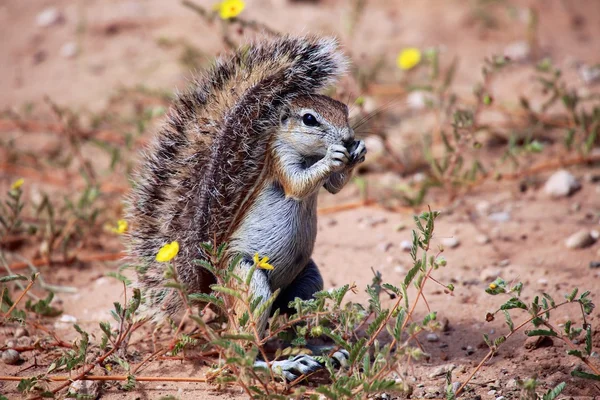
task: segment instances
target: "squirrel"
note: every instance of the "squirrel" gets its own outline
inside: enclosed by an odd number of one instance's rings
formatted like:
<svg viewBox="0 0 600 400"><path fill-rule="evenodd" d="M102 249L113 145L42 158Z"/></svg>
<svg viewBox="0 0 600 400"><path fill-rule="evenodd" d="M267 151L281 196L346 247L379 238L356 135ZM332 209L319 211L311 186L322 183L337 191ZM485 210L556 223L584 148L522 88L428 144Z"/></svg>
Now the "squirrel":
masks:
<svg viewBox="0 0 600 400"><path fill-rule="evenodd" d="M177 240L181 248L173 263L179 280L189 292L209 293L215 280L211 273L193 261L209 257L199 245L203 242L227 243L227 255L244 255L238 266L241 277L253 267L253 255L267 256L274 269L269 271L257 269L251 278L250 289L255 297L266 301L279 288L280 292L272 308L290 312L287 305L296 298L310 299L314 293L323 289L323 280L317 266L311 257L317 233L317 195L321 186L335 195L348 181L355 167L365 159L366 149L363 140L356 140L349 122L347 105L317 93L336 81L346 70L348 62L334 38L285 36L252 44L219 59L207 73L195 81L192 88L178 97L169 111L166 122L145 154L129 201L130 255L142 265L138 277L148 315L156 322L175 316L183 309L182 299L176 291L165 287L164 264L154 261L158 250L166 243ZM322 367L308 355L278 365L289 379ZM264 333L271 310L267 309L257 323L259 332Z"/></svg>

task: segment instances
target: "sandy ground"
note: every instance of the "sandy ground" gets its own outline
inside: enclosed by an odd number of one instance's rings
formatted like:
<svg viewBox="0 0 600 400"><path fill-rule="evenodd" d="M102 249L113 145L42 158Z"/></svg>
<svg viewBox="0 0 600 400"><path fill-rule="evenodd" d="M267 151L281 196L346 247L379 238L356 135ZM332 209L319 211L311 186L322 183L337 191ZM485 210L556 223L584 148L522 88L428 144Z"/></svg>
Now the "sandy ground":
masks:
<svg viewBox="0 0 600 400"><path fill-rule="evenodd" d="M437 280L457 286L452 297L432 285L425 289L430 308L449 321L449 330L440 334L439 342L422 342L431 359L414 365L416 396L442 397L433 390L443 385L443 378L427 378L440 365L455 364L454 380L463 381L487 352L481 334L497 335L507 330L500 321L485 323L485 313L499 307L500 300L485 294L484 289L498 274L508 281L523 281L527 300L544 291L559 299L573 287L591 290L593 299L600 296L600 270L588 267L591 261L600 261L600 244L573 251L563 245L567 236L581 229L599 229L600 185L588 179L599 171L583 167L570 169L584 187L572 196L556 200L546 197L538 186L522 192L517 182L484 185L452 202L439 193L426 202L443 211L436 228L434 245L451 236L460 240L459 246L444 252L449 264L436 275ZM51 1L28 2L9 0L0 4L0 77L0 108L13 107L17 109L33 103L40 114L47 114L42 98L45 94L57 103L83 110L102 110L119 87L141 86L168 91L184 87L190 74L178 60L183 45L164 46L164 40L186 41L203 50L205 63L223 48L217 32L177 2L96 0L87 2ZM469 93L484 56L502 51L510 44L523 38L527 27L522 23L507 23L508 10L501 13L501 29L483 29L472 15L472 8L459 1L372 1L353 38L343 33L350 2L326 1L319 5L290 3L282 0L248 0L247 17L268 23L273 29L289 32L341 33L342 41L353 57L369 60L388 55L381 81L395 80L393 65L396 52L404 46L443 46L449 58L455 55L461 59L456 81L457 91ZM413 212L389 212L373 206L321 215L314 258L322 272L327 288L354 282L362 289L371 281L373 268L391 283L400 281L410 266L410 255L401 249L400 242L410 239ZM516 334L473 379L475 394L484 399L519 398L513 379L537 376L545 389L567 381L563 398L592 398L600 395L599 385L570 377L569 373L579 362L565 355L565 346L556 339L553 345L532 350L524 348L525 334ZM551 56L571 80L580 85L575 69L580 62L597 63L600 46L600 2L594 0L573 2L550 0L513 2L521 9L530 4L537 7L540 15L539 39L540 51ZM94 263L42 271L50 282L79 288L77 295L59 295L65 314L74 315L85 328L96 329L98 322L110 318L105 305L122 298L121 285L103 275L114 270L118 263ZM111 399L132 398L152 399L171 394L181 399L242 398L240 392L219 393L207 385L141 383L133 394L108 387L102 398ZM177 375L202 376L202 367L189 363L159 360L143 371L144 375ZM529 91L530 73L518 70L494 89L501 93L521 93ZM17 366L0 365L0 375L31 374L43 371L46 366L41 359L37 368L34 353L26 353L27 363ZM60 9L64 22L47 28L36 27L36 16L49 5ZM352 185L337 197L323 193L321 204L333 205L358 199L358 190ZM597 310L589 318L594 327L594 348L600 348L600 315ZM80 51L76 58L64 58L60 48L73 41ZM0 392L11 398L19 398L14 384L0 382ZM577 309L566 307L555 313L558 324L577 313ZM397 130L399 134L408 128L418 131L419 121L413 119ZM104 245L104 250L118 250L122 246L114 240ZM508 219L499 223L489 216L505 212ZM11 329L0 326L0 338L12 336ZM381 182L381 173L368 175L369 182ZM364 302L366 294L361 291L351 299ZM485 234L491 241L481 245L477 237ZM14 133L16 141L35 141ZM8 182L14 178L3 173L0 177ZM536 178L542 183L547 174ZM67 325L62 331L73 332Z"/></svg>

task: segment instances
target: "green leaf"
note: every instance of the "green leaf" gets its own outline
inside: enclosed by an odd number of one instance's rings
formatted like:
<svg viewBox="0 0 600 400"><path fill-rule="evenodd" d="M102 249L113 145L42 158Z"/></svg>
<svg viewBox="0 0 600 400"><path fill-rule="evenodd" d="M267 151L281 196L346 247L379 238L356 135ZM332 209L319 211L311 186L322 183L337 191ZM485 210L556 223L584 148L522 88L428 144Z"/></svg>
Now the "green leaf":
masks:
<svg viewBox="0 0 600 400"><path fill-rule="evenodd" d="M572 376L591 380L600 381L600 375L592 374L581 371L574 370L571 373Z"/></svg>
<svg viewBox="0 0 600 400"><path fill-rule="evenodd" d="M522 309L527 310L527 305L516 297L513 297L508 301L500 307L500 310L505 310L518 308Z"/></svg>
<svg viewBox="0 0 600 400"><path fill-rule="evenodd" d="M434 311L426 315L423 320L422 323L423 326L427 325L432 321L436 320L437 314L438 313Z"/></svg>
<svg viewBox="0 0 600 400"><path fill-rule="evenodd" d="M231 288L222 286L220 285L211 285L211 289L214 291L226 294L236 298L242 301L242 297L241 293Z"/></svg>
<svg viewBox="0 0 600 400"><path fill-rule="evenodd" d="M387 317L389 313L389 310L385 310L380 313L379 314L368 327L366 331L366 336L370 338L379 328L384 321Z"/></svg>
<svg viewBox="0 0 600 400"><path fill-rule="evenodd" d="M583 355L580 350L568 350L567 353L569 355L577 357L581 359L582 357L583 359Z"/></svg>
<svg viewBox="0 0 600 400"><path fill-rule="evenodd" d="M569 301L573 301L578 292L578 288L574 288L572 292L569 295L565 295L565 298Z"/></svg>
<svg viewBox="0 0 600 400"><path fill-rule="evenodd" d="M511 332L514 330L514 324L508 311L507 310L503 310L504 315L505 317L506 323L508 326Z"/></svg>
<svg viewBox="0 0 600 400"><path fill-rule="evenodd" d="M280 292L280 291L279 287L270 297L270 298L263 302L259 307L254 310L253 315L255 319L259 319L271 306L276 299Z"/></svg>
<svg viewBox="0 0 600 400"><path fill-rule="evenodd" d="M193 302L209 303L213 304L221 309L221 310L226 311L225 303L224 303L223 299L211 294L201 293L193 293L188 295L189 300Z"/></svg>
<svg viewBox="0 0 600 400"><path fill-rule="evenodd" d="M0 278L0 283L6 283L12 281L18 280L22 281L26 281L29 279L26 277L21 275L15 274L13 275L9 275L1 277Z"/></svg>
<svg viewBox="0 0 600 400"><path fill-rule="evenodd" d="M544 336L557 337L558 335L557 333L552 330L535 329L537 330L525 331L526 335L530 337L535 336Z"/></svg>
<svg viewBox="0 0 600 400"><path fill-rule="evenodd" d="M542 400L554 400L564 389L566 385L565 381L560 383L554 388L549 390L543 395Z"/></svg>
<svg viewBox="0 0 600 400"><path fill-rule="evenodd" d="M406 286L410 285L410 284L416 275L421 269L421 260L417 260L414 266L409 271L405 277L404 281L404 285Z"/></svg>

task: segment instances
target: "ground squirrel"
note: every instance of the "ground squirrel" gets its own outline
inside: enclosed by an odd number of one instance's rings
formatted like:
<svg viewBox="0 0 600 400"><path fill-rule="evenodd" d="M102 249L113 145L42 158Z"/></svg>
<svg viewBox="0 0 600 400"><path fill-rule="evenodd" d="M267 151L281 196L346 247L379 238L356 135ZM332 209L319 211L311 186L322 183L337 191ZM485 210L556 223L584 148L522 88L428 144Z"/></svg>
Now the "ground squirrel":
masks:
<svg viewBox="0 0 600 400"><path fill-rule="evenodd" d="M221 59L184 94L179 95L155 141L145 154L130 201L131 252L145 272L138 277L146 305L155 321L177 314L183 308L179 294L164 287L164 266L153 259L162 245L177 239L181 249L174 262L180 281L192 292L209 292L214 279L209 272L192 261L207 257L198 244L204 242L228 243L229 255L242 253L244 257L239 267L242 274L253 265L252 257L255 253L269 257L274 269L270 271L256 270L251 283L252 292L266 301L277 288L281 290L274 307L286 310L289 302L295 298L310 299L315 292L323 289L323 281L316 265L311 258L317 231L317 194L321 186L336 194L347 182L355 166L364 160L366 149L363 141L355 141L345 104L317 93L345 72L347 62L334 39L309 37L285 37L270 41L258 42ZM290 377L312 369L315 364L300 356L295 364L281 364ZM260 320L259 329L264 332L269 314L267 310Z"/></svg>

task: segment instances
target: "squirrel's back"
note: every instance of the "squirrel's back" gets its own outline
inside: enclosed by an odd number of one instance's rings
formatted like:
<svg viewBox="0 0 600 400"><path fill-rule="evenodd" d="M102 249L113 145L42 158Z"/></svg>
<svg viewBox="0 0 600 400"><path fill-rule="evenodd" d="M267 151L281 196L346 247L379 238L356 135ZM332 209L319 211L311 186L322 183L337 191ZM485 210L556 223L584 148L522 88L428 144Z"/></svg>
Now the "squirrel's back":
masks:
<svg viewBox="0 0 600 400"><path fill-rule="evenodd" d="M155 141L144 155L129 204L129 218L132 227L131 232L130 253L146 272L140 278L143 287L157 289L164 285L163 270L153 259L163 244L176 240L180 245L180 252L174 264L189 263L201 256L198 243L207 242L223 243L228 241L249 201L252 189L266 171L268 149L278 126L281 110L296 97L314 94L333 82L345 70L346 60L339 51L335 40L310 37L283 37L275 40L255 43L219 60L210 70L196 81L191 89L178 97ZM203 270L177 267L178 271L196 271L194 276L182 277L185 282L196 282L192 290L204 290L208 282Z"/></svg>

